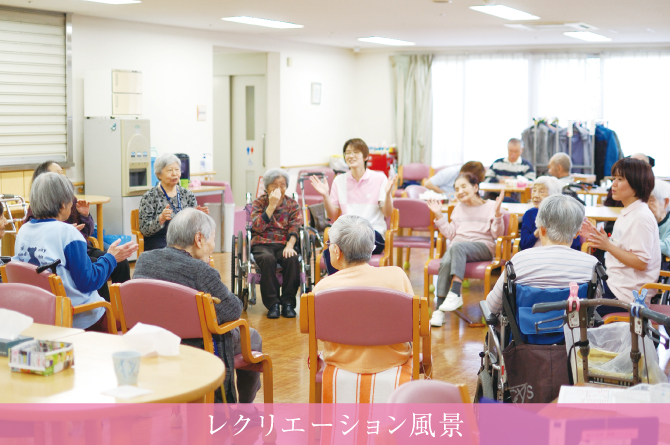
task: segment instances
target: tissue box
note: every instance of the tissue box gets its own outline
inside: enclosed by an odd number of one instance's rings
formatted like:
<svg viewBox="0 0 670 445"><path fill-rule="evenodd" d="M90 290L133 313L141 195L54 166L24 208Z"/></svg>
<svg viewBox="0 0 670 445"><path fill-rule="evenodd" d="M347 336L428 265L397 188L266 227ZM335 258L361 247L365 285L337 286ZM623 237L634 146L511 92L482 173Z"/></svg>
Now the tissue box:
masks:
<svg viewBox="0 0 670 445"><path fill-rule="evenodd" d="M13 372L18 372L35 374L48 376L69 368L74 364L74 357L73 344L56 341L49 341L33 340L11 348L9 351L9 366Z"/></svg>
<svg viewBox="0 0 670 445"><path fill-rule="evenodd" d="M7 357L9 349L19 344L34 339L31 337L24 336L20 336L13 340L4 339L0 338L0 357Z"/></svg>

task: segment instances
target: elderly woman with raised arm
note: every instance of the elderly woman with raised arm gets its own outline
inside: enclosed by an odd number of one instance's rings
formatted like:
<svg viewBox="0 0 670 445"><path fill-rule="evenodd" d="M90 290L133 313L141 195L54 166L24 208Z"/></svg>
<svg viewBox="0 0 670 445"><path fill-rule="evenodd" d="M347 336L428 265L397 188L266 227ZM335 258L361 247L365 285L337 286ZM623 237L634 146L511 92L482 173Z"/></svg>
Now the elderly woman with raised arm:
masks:
<svg viewBox="0 0 670 445"><path fill-rule="evenodd" d="M550 288L567 288L570 282L583 283L588 282L592 277L593 269L598 260L593 256L571 248L572 241L580 231L585 214L584 206L569 196L560 194L548 196L541 202L536 220L541 246L517 253L511 260L517 277L516 283L533 287ZM495 314L500 313L502 305L503 288L506 278L506 273L504 270L493 289L486 298L487 305L491 312Z"/></svg>
<svg viewBox="0 0 670 445"><path fill-rule="evenodd" d="M69 179L59 173L47 172L36 178L31 187L30 200L33 219L23 225L16 238L14 261L27 262L38 267L60 259L61 263L57 266L57 274L61 277L67 295L75 306L104 300L97 291L109 278L117 263L127 259L137 250L137 244L129 243L119 246L119 239L109 247L108 251L93 264L87 254L87 245L80 233L74 226L62 223L70 217L75 196L73 186ZM90 310L73 316L73 327L96 331L107 332L107 318L103 307Z"/></svg>
<svg viewBox="0 0 670 445"><path fill-rule="evenodd" d="M263 178L266 193L253 202L251 215L252 227L251 252L261 271L261 294L263 303L268 310L267 317L271 319L279 318L281 305L281 315L286 318L295 318L296 295L300 286L300 266L296 246L303 221L302 213L296 200L284 195L289 183L288 173L282 169L269 169ZM277 265L281 265L282 281L281 287L276 274Z"/></svg>
<svg viewBox="0 0 670 445"><path fill-rule="evenodd" d="M435 225L443 236L451 242L440 262L436 292L436 308L431 319L431 326L441 327L444 323L445 312L456 310L463 305L463 298L461 294L461 287L465 274L467 262L491 261L494 256L496 239L504 234L504 220L501 208L504 196L503 190L495 201L482 199L479 195L479 179L471 173L461 173L455 183L456 195L458 202L451 215L451 222L444 216L435 219ZM430 200L427 205L435 215L442 215L442 205L440 201Z"/></svg>
<svg viewBox="0 0 670 445"><path fill-rule="evenodd" d="M239 319L242 312L242 303L222 282L218 271L208 265L210 254L214 251L215 229L215 222L210 216L194 209L183 209L172 221L167 231L167 247L142 254L137 261L133 278L155 279L183 285L207 293L221 301L215 304L218 324L222 324ZM226 367L226 379L224 383L226 390L226 401L233 402L239 399L235 395L235 373L237 376L237 387L240 403L252 403L260 386L260 376L258 372L239 370L234 373L234 356L241 353L239 328L235 329L223 335L213 335L217 350ZM262 351L262 340L256 329L250 329L251 346L254 351ZM203 341L199 339L182 339L183 344L204 348ZM223 400L218 389L215 396L218 401Z"/></svg>
<svg viewBox="0 0 670 445"><path fill-rule="evenodd" d="M396 266L377 268L368 264L375 246L375 232L368 219L355 215L342 215L330 229L329 249L332 263L340 272L322 279L313 288L318 297L318 292L334 288L358 286L372 286L401 291L413 295L414 293L410 282L404 271ZM411 356L411 345L406 343L378 346L364 346L346 345L329 342L324 342L323 357L326 363L354 373L376 373L405 363Z"/></svg>
<svg viewBox="0 0 670 445"><path fill-rule="evenodd" d="M144 252L148 251L163 248L167 245L166 236L171 219L184 208L195 208L209 214L209 209L204 206L198 206L195 196L192 192L179 185L181 174L181 161L173 154L163 154L154 161L154 172L159 180L159 184L144 194L141 200L139 210L139 227L144 237Z"/></svg>

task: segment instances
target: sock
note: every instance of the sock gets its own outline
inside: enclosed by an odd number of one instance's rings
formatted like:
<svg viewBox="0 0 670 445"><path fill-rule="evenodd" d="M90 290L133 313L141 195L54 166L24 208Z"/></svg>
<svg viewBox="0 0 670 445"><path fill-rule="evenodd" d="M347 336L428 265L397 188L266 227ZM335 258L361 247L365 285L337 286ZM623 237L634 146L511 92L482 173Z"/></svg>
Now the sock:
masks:
<svg viewBox="0 0 670 445"><path fill-rule="evenodd" d="M452 283L451 290L449 290L458 296L460 296L461 292L461 287L462 283L461 282L453 281Z"/></svg>
<svg viewBox="0 0 670 445"><path fill-rule="evenodd" d="M440 296L436 297L436 311L439 308L441 304L445 301L446 297L438 297Z"/></svg>

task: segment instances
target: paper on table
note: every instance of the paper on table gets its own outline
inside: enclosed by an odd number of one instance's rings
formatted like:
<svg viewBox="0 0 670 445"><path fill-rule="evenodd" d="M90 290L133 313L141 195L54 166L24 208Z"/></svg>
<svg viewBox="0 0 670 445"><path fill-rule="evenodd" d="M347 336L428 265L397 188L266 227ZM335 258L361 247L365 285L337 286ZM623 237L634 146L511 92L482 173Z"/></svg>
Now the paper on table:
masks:
<svg viewBox="0 0 670 445"><path fill-rule="evenodd" d="M159 355L166 356L175 356L179 355L179 346L181 341L180 337L165 329L157 326L139 323L137 323L133 328L126 333L123 337L129 349L137 351L146 357Z"/></svg>
<svg viewBox="0 0 670 445"><path fill-rule="evenodd" d="M424 200L443 200L443 201L447 199L447 197L445 194L441 194L436 192L432 190L426 190L426 191L422 193L419 195L419 199Z"/></svg>
<svg viewBox="0 0 670 445"><path fill-rule="evenodd" d="M622 389L579 386L567 386L563 385L560 390L558 399L558 403L616 403L616 394L626 390Z"/></svg>
<svg viewBox="0 0 670 445"><path fill-rule="evenodd" d="M33 318L12 310L0 309L0 338L8 340L16 340L22 331L31 326L33 322Z"/></svg>
<svg viewBox="0 0 670 445"><path fill-rule="evenodd" d="M154 391L129 385L123 385L103 391L102 390L102 394L114 397L120 399L128 399L133 398L152 393Z"/></svg>

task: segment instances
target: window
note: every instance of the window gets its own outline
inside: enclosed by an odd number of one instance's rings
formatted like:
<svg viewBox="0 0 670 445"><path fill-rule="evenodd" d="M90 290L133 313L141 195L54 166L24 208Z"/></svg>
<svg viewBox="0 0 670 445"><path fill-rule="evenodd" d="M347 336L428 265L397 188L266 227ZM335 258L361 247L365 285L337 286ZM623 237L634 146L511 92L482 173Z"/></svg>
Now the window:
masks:
<svg viewBox="0 0 670 445"><path fill-rule="evenodd" d="M53 159L66 167L72 160L71 123L67 91L71 84L68 67L69 54L66 45L68 37L66 30L69 26L65 14L8 8L3 6L0 10L0 170L29 169L46 160Z"/></svg>
<svg viewBox="0 0 670 445"><path fill-rule="evenodd" d="M667 115L666 107L670 100L670 84L666 80L670 72L670 52L642 51L595 54L577 53L437 56L433 63L433 148L432 163L434 167L464 162L477 159L487 165L506 154L506 141L512 137L519 137L522 131L532 125L532 117L559 118L560 125L566 127L571 120L590 121L598 118L606 121L609 128L617 132L623 150L626 155L642 152L656 159L655 175L670 176L670 151L653 130L661 127Z"/></svg>

